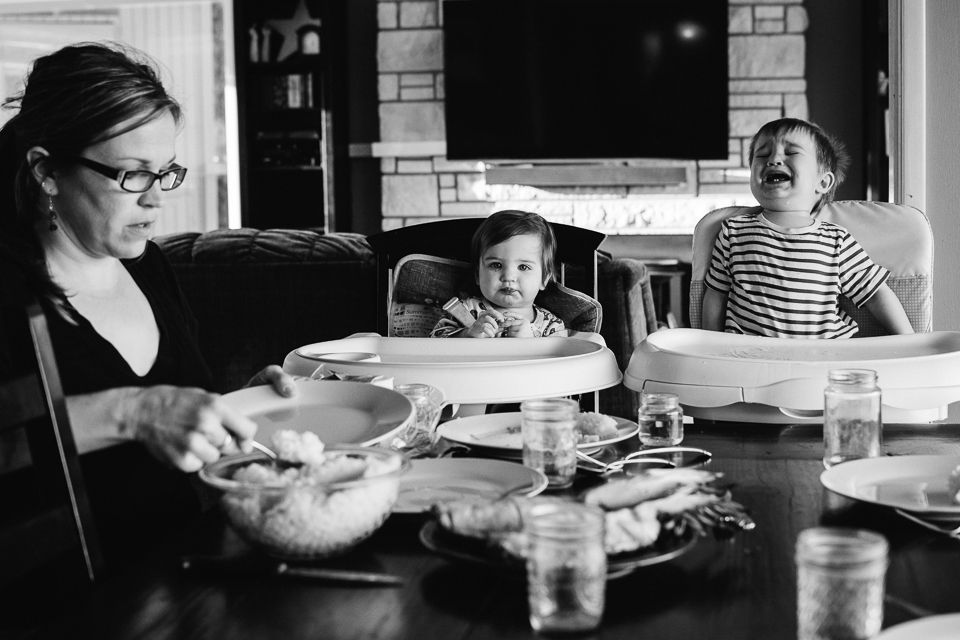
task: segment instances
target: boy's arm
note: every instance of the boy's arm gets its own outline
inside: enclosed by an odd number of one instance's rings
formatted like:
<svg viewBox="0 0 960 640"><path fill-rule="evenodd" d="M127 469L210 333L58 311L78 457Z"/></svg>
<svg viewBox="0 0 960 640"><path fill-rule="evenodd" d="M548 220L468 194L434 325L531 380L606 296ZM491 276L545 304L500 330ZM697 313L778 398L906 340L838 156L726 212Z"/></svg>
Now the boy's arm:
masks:
<svg viewBox="0 0 960 640"><path fill-rule="evenodd" d="M862 305L867 308L881 324L892 334L897 335L915 333L899 300L885 282L877 290L873 296Z"/></svg>
<svg viewBox="0 0 960 640"><path fill-rule="evenodd" d="M721 332L724 332L727 300L727 295L709 287L706 287L702 304L701 323L702 329Z"/></svg>

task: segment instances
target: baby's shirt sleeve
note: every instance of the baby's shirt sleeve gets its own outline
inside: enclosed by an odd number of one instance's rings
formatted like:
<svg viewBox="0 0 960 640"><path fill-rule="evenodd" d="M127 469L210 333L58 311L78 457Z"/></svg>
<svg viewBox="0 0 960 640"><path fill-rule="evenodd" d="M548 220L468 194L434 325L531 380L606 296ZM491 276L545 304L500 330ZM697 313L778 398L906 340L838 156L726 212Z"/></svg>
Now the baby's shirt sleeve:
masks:
<svg viewBox="0 0 960 640"><path fill-rule="evenodd" d="M844 232L840 240L839 263L839 271L841 291L846 296L859 308L873 296L882 284L886 282L890 274L889 270L873 262L861 246L848 232Z"/></svg>
<svg viewBox="0 0 960 640"><path fill-rule="evenodd" d="M538 315L535 319L532 328L535 337L547 337L557 335L562 336L566 336L567 332L563 321L551 312L535 305L535 309Z"/></svg>
<svg viewBox="0 0 960 640"><path fill-rule="evenodd" d="M715 243L711 259L711 263L704 280L706 286L721 293L727 293L732 285L729 269L730 249L730 230L727 219L721 223L721 228Z"/></svg>

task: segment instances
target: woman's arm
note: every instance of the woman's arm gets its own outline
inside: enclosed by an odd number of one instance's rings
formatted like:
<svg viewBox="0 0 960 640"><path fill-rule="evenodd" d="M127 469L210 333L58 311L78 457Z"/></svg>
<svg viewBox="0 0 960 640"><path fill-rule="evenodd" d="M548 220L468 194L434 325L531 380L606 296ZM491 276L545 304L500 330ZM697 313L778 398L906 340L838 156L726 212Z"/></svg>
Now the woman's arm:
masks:
<svg viewBox="0 0 960 640"><path fill-rule="evenodd" d="M706 287L702 303L701 324L702 328L707 330L724 332L727 300L727 295L709 287Z"/></svg>
<svg viewBox="0 0 960 640"><path fill-rule="evenodd" d="M913 328L899 300L885 282L877 290L874 295L863 304L874 316L891 334L897 335L914 333Z"/></svg>
<svg viewBox="0 0 960 640"><path fill-rule="evenodd" d="M146 388L132 387L116 388L94 393L67 397L67 407L80 454L124 441L140 441L156 457L186 472L196 471L206 463L216 462L222 453L234 453L239 448L248 453L251 449L250 440L256 431L256 423L236 413L219 396L200 389L161 385Z"/></svg>

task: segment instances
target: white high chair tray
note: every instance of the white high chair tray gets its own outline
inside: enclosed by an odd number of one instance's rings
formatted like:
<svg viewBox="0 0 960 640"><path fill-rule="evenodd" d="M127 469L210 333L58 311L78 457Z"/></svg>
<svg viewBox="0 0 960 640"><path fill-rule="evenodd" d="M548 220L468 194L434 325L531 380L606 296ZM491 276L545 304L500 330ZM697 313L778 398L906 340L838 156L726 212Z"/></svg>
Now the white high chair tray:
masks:
<svg viewBox="0 0 960 640"><path fill-rule="evenodd" d="M613 353L605 346L586 340L556 337L523 339L409 338L359 336L307 345L289 352L282 368L292 375L310 376L322 363L335 372L363 375L381 375L393 377L395 384L426 383L443 391L446 402L464 404L517 402L532 398L566 396L608 388L621 382L622 376ZM380 361L360 361L338 358L337 353L376 353Z"/></svg>
<svg viewBox="0 0 960 640"><path fill-rule="evenodd" d="M842 340L807 340L748 336L693 329L672 329L654 332L636 348L624 375L624 383L629 389L677 393L689 415L718 419L764 422L822 421L823 393L829 370L845 368L871 369L877 372L883 400L883 419L888 422L925 422L941 417L943 406L960 399L960 332L939 332Z"/></svg>

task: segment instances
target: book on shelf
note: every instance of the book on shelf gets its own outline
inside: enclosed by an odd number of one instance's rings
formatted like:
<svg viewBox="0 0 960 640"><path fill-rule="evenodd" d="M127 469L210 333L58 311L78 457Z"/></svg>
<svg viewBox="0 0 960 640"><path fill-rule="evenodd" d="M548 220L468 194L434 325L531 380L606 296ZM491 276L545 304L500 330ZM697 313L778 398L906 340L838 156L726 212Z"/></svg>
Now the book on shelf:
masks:
<svg viewBox="0 0 960 640"><path fill-rule="evenodd" d="M312 73L295 74L269 75L256 77L252 83L252 90L253 104L262 109L302 109L314 107Z"/></svg>

